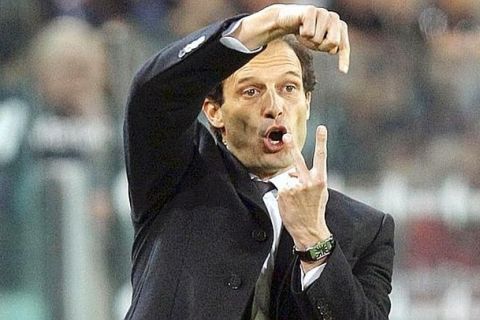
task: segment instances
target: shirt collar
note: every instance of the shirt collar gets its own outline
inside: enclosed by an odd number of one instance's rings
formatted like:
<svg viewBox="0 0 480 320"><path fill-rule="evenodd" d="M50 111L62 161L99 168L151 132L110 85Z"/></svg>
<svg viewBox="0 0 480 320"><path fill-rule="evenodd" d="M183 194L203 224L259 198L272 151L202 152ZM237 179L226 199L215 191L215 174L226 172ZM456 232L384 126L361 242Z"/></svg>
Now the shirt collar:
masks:
<svg viewBox="0 0 480 320"><path fill-rule="evenodd" d="M289 169L289 170L274 176L269 179L265 180L260 179L259 177L251 173L249 173L250 176L252 180L260 181L269 182L273 183L277 189L278 190L279 190L292 185L292 184L297 182L298 179L289 175L289 173L295 172L295 168L294 168Z"/></svg>

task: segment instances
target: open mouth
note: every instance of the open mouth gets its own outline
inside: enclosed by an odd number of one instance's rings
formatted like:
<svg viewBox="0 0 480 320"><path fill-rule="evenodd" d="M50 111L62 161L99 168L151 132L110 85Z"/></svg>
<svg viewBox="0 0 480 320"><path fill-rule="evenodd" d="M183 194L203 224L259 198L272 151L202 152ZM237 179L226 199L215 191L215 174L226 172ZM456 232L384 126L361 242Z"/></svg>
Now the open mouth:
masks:
<svg viewBox="0 0 480 320"><path fill-rule="evenodd" d="M270 142L273 144L277 144L281 142L282 142L282 138L283 136L286 132L286 130L276 129L274 129L268 133L267 138L272 141Z"/></svg>
<svg viewBox="0 0 480 320"><path fill-rule="evenodd" d="M274 126L276 127L271 127L266 133L264 141L265 146L268 152L276 152L280 150L283 146L283 142L282 138L285 133L287 133L287 129L285 127L281 126Z"/></svg>

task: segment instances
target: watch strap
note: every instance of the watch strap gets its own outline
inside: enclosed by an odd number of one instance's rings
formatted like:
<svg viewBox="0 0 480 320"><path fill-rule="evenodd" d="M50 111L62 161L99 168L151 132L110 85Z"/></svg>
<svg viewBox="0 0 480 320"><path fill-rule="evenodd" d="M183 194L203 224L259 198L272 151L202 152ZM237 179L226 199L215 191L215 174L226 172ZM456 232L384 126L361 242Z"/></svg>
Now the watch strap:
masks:
<svg viewBox="0 0 480 320"><path fill-rule="evenodd" d="M317 261L329 255L333 250L335 246L335 241L332 234L330 237L325 240L320 241L314 245L310 247L305 250L298 250L294 245L293 249L293 253L298 256L300 260L310 262Z"/></svg>

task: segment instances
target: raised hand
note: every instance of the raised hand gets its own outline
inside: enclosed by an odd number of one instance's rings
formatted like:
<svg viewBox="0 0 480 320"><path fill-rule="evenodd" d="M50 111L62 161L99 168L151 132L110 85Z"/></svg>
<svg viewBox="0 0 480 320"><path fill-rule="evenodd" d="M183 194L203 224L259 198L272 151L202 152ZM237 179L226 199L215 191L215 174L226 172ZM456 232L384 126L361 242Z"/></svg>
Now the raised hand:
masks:
<svg viewBox="0 0 480 320"><path fill-rule="evenodd" d="M323 126L319 126L316 131L316 144L312 169L308 170L300 150L290 134L283 135L284 142L287 146L293 159L296 171L294 174L298 179L298 183L292 186L279 190L278 197L278 202L280 214L285 227L292 237L298 250L303 250L312 246L318 242L327 239L331 234L326 224L325 215L325 210L328 199L327 180L327 168L326 164L327 154L327 129Z"/></svg>
<svg viewBox="0 0 480 320"><path fill-rule="evenodd" d="M252 49L262 46L275 39L287 34L295 34L303 45L313 50L324 52L331 54L338 54L339 58L338 66L341 72L348 73L350 54L350 48L347 24L341 20L337 13L310 5L279 5L273 5L246 18L245 18L235 36L243 43Z"/></svg>

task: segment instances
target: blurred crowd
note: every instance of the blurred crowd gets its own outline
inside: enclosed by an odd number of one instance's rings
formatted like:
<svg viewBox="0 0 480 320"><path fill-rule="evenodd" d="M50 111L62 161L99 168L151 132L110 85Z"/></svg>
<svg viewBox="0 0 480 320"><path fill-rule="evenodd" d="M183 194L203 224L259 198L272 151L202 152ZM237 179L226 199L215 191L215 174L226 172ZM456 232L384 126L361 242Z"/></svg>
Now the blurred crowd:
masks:
<svg viewBox="0 0 480 320"><path fill-rule="evenodd" d="M214 21L240 13L254 12L276 1L262 0L0 0L0 319L121 319L129 298L130 247L132 240L122 149L122 130L123 112L132 75L144 60L168 43ZM480 270L480 41L480 2L475 0L319 0L287 2L316 4L337 11L348 24L352 51L350 72L346 76L336 71L336 57L316 54L317 84L314 94L310 133L318 123L325 123L329 129L329 175L334 186L346 190L372 190L386 194L386 211L399 195L398 190L407 190L400 208L410 208L408 190L416 190L420 198L414 214L397 217L397 262L399 275L444 265L453 265L454 270ZM448 212L458 212L462 219L446 218L433 209L443 202L461 204ZM310 138L304 155L309 159L314 146ZM480 282L469 291L480 299ZM398 311L395 319L416 319L409 317ZM480 310L467 309L464 320ZM438 278L432 277L430 284L438 284Z"/></svg>

